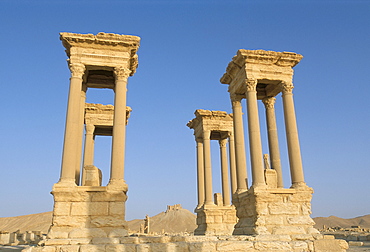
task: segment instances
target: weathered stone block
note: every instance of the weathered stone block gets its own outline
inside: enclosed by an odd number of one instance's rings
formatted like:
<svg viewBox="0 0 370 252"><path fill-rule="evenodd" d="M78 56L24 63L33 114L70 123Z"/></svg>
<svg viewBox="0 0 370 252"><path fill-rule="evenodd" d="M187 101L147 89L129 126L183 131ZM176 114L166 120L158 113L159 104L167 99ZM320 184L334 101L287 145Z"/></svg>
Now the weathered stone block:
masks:
<svg viewBox="0 0 370 252"><path fill-rule="evenodd" d="M91 217L91 223L92 227L119 227L119 226L123 227L127 225L126 221L122 218L120 218L112 216L100 216L96 217L95 216Z"/></svg>
<svg viewBox="0 0 370 252"><path fill-rule="evenodd" d="M338 252L345 251L347 248L348 250L348 243L343 240L332 240L322 239L320 240L316 240L312 243L314 243L314 246L315 252Z"/></svg>
<svg viewBox="0 0 370 252"><path fill-rule="evenodd" d="M73 245L82 245L89 244L91 242L91 238L69 238L70 244Z"/></svg>
<svg viewBox="0 0 370 252"><path fill-rule="evenodd" d="M126 236L128 236L128 231L125 229L115 229L113 230L108 233L108 237L109 237L116 238L114 237L120 238Z"/></svg>
<svg viewBox="0 0 370 252"><path fill-rule="evenodd" d="M71 211L71 215L108 215L108 202L73 202L72 204Z"/></svg>
<svg viewBox="0 0 370 252"><path fill-rule="evenodd" d="M80 252L105 252L105 245L81 245L80 248Z"/></svg>
<svg viewBox="0 0 370 252"><path fill-rule="evenodd" d="M266 241L259 241L254 244L254 248L261 251L271 251L275 250L282 251L292 251L292 248L289 242L284 242L274 241L270 242Z"/></svg>
<svg viewBox="0 0 370 252"><path fill-rule="evenodd" d="M53 215L63 215L67 216L70 215L71 206L71 202L55 202L54 205Z"/></svg>
<svg viewBox="0 0 370 252"><path fill-rule="evenodd" d="M53 225L56 227L85 227L87 222L88 222L89 218L88 216L54 216L53 219Z"/></svg>
<svg viewBox="0 0 370 252"><path fill-rule="evenodd" d="M91 201L94 202L124 202L127 200L127 196L125 192L99 192L91 195Z"/></svg>
<svg viewBox="0 0 370 252"><path fill-rule="evenodd" d="M292 240L300 241L309 240L315 240L314 237L310 234L298 234L294 235L291 235Z"/></svg>
<svg viewBox="0 0 370 252"><path fill-rule="evenodd" d="M137 245L136 246L136 251L139 252L150 252L151 248L150 250L150 245L148 244L139 244Z"/></svg>
<svg viewBox="0 0 370 252"><path fill-rule="evenodd" d="M63 246L60 246L59 248L59 252L79 252L79 250L80 246L78 245L67 245Z"/></svg>
<svg viewBox="0 0 370 252"><path fill-rule="evenodd" d="M301 212L299 212L300 209L299 204L295 203L290 203L286 202L288 203L272 203L268 205L269 213L272 214L278 214L276 215L287 214L297 215Z"/></svg>
<svg viewBox="0 0 370 252"><path fill-rule="evenodd" d="M299 226L277 226L279 227L274 227L272 231L273 234L286 234L290 235L297 234L306 234L305 229L303 227Z"/></svg>
<svg viewBox="0 0 370 252"><path fill-rule="evenodd" d="M109 202L109 215L120 215L124 216L125 214L125 202Z"/></svg>
<svg viewBox="0 0 370 252"><path fill-rule="evenodd" d="M216 251L220 251L225 252L230 251L239 252L250 251L254 251L254 247L253 242L247 241L221 241L216 243Z"/></svg>
<svg viewBox="0 0 370 252"><path fill-rule="evenodd" d="M112 245L106 245L106 252L136 252L136 245L132 244L116 244Z"/></svg>
<svg viewBox="0 0 370 252"><path fill-rule="evenodd" d="M188 244L189 250L189 252L212 251L217 251L216 248L216 242L212 242L206 241L208 242L192 242Z"/></svg>
<svg viewBox="0 0 370 252"><path fill-rule="evenodd" d="M307 225L312 226L316 223L308 216L295 216L293 217L287 217L287 221L289 224L296 225Z"/></svg>
<svg viewBox="0 0 370 252"><path fill-rule="evenodd" d="M102 230L98 228L78 228L80 229L75 229L70 232L69 235L70 238L85 238L102 237L107 237L107 234Z"/></svg>
<svg viewBox="0 0 370 252"><path fill-rule="evenodd" d="M121 239L117 238L101 237L96 237L92 238L92 244L119 244Z"/></svg>
<svg viewBox="0 0 370 252"><path fill-rule="evenodd" d="M299 241L293 241L295 242L291 242L291 246L292 246L294 252L296 252L309 251L308 244L307 242Z"/></svg>
<svg viewBox="0 0 370 252"><path fill-rule="evenodd" d="M128 244L138 244L139 242L139 237L122 237L120 240L121 243Z"/></svg>

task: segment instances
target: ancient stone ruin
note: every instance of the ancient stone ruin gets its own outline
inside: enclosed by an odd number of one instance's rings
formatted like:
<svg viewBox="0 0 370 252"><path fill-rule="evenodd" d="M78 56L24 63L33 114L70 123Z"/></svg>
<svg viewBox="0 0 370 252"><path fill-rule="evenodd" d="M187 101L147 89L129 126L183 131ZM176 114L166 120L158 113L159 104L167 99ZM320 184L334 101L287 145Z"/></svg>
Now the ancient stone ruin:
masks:
<svg viewBox="0 0 370 252"><path fill-rule="evenodd" d="M345 251L348 246L345 241L322 235L313 227L314 222L311 218L311 199L313 190L307 186L304 179L293 99L293 68L303 57L295 53L258 50L239 50L227 67L226 72L221 79L221 83L228 84L233 113L207 110L196 110L195 118L187 124L194 132L197 147L198 203L196 210L198 227L192 235L129 236L125 219L125 208L127 185L124 179L124 157L126 124L131 109L126 106L127 79L135 73L138 62L137 55L140 39L134 36L100 33L96 35L85 34L61 33L61 39L66 50L71 76L60 181L54 185L52 191L54 199L53 221L46 240L27 250L48 252L71 251L79 252L96 251L164 252L253 251ZM274 106L276 95L282 94L291 179L291 186L284 188L283 183ZM94 164L94 139L96 135L112 136L112 152L110 178L107 185L101 184L103 174ZM218 140L220 148L222 194L213 192L210 144L210 140ZM87 88L111 88L115 91L114 105L85 104ZM268 136L269 155L263 155L257 101L261 99L265 106ZM242 99L246 99L248 129L252 179L248 179L246 161L242 109ZM144 233L150 233L150 219L146 218ZM82 156L82 145L85 126L85 148ZM83 167L79 166L83 155Z"/></svg>

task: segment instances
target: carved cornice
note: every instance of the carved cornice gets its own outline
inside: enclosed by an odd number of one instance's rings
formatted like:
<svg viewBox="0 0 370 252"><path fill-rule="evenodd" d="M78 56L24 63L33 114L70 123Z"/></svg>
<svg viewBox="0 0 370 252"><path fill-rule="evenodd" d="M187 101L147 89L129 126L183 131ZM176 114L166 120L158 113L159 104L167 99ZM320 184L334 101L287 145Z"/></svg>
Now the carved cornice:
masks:
<svg viewBox="0 0 370 252"><path fill-rule="evenodd" d="M246 79L245 83L246 85L247 92L251 92L252 91L256 92L257 82L257 80L253 79Z"/></svg>
<svg viewBox="0 0 370 252"><path fill-rule="evenodd" d="M114 68L114 75L116 80L127 80L127 79L130 75L131 74L131 70L130 70L126 68L121 67L118 67Z"/></svg>
<svg viewBox="0 0 370 252"><path fill-rule="evenodd" d="M292 83L288 82L281 82L280 85L281 89L283 94L291 94L294 87Z"/></svg>
<svg viewBox="0 0 370 252"><path fill-rule="evenodd" d="M267 97L263 99L262 100L263 104L264 104L266 109L273 109L274 107L274 106L276 99L275 97Z"/></svg>
<svg viewBox="0 0 370 252"><path fill-rule="evenodd" d="M85 64L77 63L69 63L69 68L71 72L71 77L74 77L81 78L81 80L84 74L86 69L84 65Z"/></svg>

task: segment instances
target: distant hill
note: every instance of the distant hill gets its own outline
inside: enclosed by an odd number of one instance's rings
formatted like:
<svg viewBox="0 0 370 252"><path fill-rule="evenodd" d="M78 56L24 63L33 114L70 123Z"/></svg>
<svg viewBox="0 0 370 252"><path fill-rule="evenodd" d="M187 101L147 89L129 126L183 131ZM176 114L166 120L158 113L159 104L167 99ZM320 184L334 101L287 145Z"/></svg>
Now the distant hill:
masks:
<svg viewBox="0 0 370 252"><path fill-rule="evenodd" d="M42 231L42 233L47 233L52 221L52 212L43 212L45 213L41 213L21 216L11 217L6 217L0 218L0 231L5 231L14 232L18 230L22 232L27 231Z"/></svg>
<svg viewBox="0 0 370 252"><path fill-rule="evenodd" d="M166 211L149 218L150 222L150 231L158 233L171 233L192 232L196 227L196 216L188 210L183 208L179 205L168 206ZM6 217L0 218L0 231L5 231L14 232L18 230L22 232L27 231L40 231L43 233L47 233L52 221L52 212L47 212L43 213L12 217ZM370 215L366 215L348 219L345 219L334 216L326 217L318 217L314 218L316 228L321 229L324 225L327 227L340 227L345 228L353 226L360 226L364 228L370 228ZM134 220L128 221L128 227L131 232L140 232L140 225L144 225L144 219L136 219Z"/></svg>
<svg viewBox="0 0 370 252"><path fill-rule="evenodd" d="M188 210L181 207L181 205L175 205L173 206L167 206L167 210L149 218L150 220L150 232L163 233L161 232L170 233L193 232L196 227L196 216ZM44 213L34 214L21 216L0 218L0 231L5 231L14 232L18 230L22 232L27 231L40 231L43 233L47 233L52 221L52 212L46 212ZM128 228L133 232L139 232L141 224L145 224L143 219L136 219L134 220L128 221Z"/></svg>
<svg viewBox="0 0 370 252"><path fill-rule="evenodd" d="M169 233L193 232L196 227L197 227L196 222L196 215L192 213L188 210L181 207L181 205L175 205L173 206L168 206L166 211L149 218L150 232L160 233L164 232ZM140 226L144 224L144 220L133 220L128 222L128 226L130 231L136 232L140 232Z"/></svg>
<svg viewBox="0 0 370 252"><path fill-rule="evenodd" d="M314 227L319 229L323 228L323 224L327 227L340 227L345 228L353 226L360 226L364 228L370 228L370 215L364 215L366 216L361 216L353 218L347 219L340 218L335 216L323 217L317 217L312 219L316 222L314 223L316 223Z"/></svg>

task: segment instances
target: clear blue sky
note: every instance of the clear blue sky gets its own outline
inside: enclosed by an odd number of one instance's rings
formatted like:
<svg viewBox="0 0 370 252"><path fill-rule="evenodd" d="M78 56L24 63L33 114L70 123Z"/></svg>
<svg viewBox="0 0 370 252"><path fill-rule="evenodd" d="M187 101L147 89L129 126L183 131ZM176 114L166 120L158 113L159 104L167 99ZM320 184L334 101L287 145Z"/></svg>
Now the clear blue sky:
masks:
<svg viewBox="0 0 370 252"><path fill-rule="evenodd" d="M195 143L192 131L185 124L193 118L195 109L232 111L226 87L218 82L238 48L297 52L305 57L295 68L294 93L306 183L315 189L312 203L313 217L334 215L345 218L370 214L370 158L370 105L369 101L370 43L370 1L349 0L345 1L300 1L174 0L130 1L108 0L104 1L90 0L34 0L30 1L0 0L1 103L0 144L0 217L22 215L52 210L53 200L49 192L59 178L69 80L69 74L64 49L59 40L59 32L91 33L108 32L140 36L142 40L139 52L139 68L128 84L128 104L133 110L127 129L125 180L129 186L126 219L144 218L146 213L151 216L165 210L166 205L179 204L192 211L196 205L196 172ZM103 170L104 182L108 178L110 137L98 137L96 145L96 165ZM277 105L277 112L285 185L290 185L281 105ZM88 90L88 102L113 103L113 92ZM212 148L215 192L220 192L218 150L214 142ZM262 134L264 153L267 153L266 132L263 127ZM261 109L260 125L264 126L264 117Z"/></svg>

